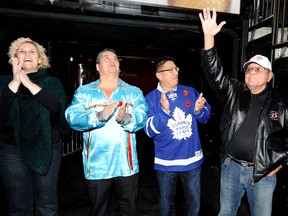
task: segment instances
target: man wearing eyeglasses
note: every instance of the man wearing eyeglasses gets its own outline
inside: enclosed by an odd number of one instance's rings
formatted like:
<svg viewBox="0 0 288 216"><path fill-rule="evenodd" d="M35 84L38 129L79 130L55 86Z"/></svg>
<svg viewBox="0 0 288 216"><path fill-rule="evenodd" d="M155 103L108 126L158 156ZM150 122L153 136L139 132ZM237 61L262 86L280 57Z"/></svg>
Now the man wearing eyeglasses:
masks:
<svg viewBox="0 0 288 216"><path fill-rule="evenodd" d="M287 129L288 117L287 100L268 84L273 77L271 65L270 61L264 56L260 55L255 55L243 65L245 73L245 84L239 82L230 78L224 73L222 64L214 47L214 37L221 29L225 23L223 20L218 26L216 20L216 11L213 9L212 17L209 8L203 10L203 14L199 14L204 35L204 48L201 53L203 70L211 87L223 105L223 111L220 126L222 142L220 156L222 164L221 166L220 189L220 216L236 216L243 196L246 192L250 208L251 215L256 216L272 216L272 208L273 194L276 184L276 173L288 162Z"/></svg>
<svg viewBox="0 0 288 216"><path fill-rule="evenodd" d="M179 68L176 66L175 61L172 57L164 56L156 61L155 65L155 74L159 81L157 88L152 91L145 97L149 108L148 119L144 131L149 137L153 138L155 149L154 167L159 189L159 206L160 216L170 216L175 215L175 206L174 202L176 191L178 176L181 179L185 196L185 215L197 216L200 208L200 187L201 165L204 159L198 131L197 123L205 123L210 117L210 107L203 95L191 87L178 84L178 80Z"/></svg>

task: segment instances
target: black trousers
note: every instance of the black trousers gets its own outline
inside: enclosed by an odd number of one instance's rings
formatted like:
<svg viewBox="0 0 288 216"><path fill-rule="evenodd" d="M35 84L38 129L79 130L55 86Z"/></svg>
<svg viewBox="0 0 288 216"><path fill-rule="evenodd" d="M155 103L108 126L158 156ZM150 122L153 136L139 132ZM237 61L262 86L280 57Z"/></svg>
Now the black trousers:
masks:
<svg viewBox="0 0 288 216"><path fill-rule="evenodd" d="M107 216L109 212L108 210L111 193L112 189L114 189L116 193L116 196L118 199L119 208L121 216L137 216L138 187L139 183L139 173L131 176L125 177L118 177L110 179L96 180L86 180L86 182L91 203L91 216Z"/></svg>

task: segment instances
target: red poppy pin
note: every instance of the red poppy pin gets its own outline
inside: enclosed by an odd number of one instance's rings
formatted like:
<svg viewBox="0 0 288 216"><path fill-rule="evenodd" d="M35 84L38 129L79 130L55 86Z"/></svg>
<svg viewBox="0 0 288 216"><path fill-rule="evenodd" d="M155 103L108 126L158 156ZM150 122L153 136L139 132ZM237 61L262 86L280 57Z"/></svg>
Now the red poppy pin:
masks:
<svg viewBox="0 0 288 216"><path fill-rule="evenodd" d="M188 96L188 91L186 90L183 91L184 96Z"/></svg>
<svg viewBox="0 0 288 216"><path fill-rule="evenodd" d="M191 104L188 100L185 104L186 107L190 107L191 105Z"/></svg>

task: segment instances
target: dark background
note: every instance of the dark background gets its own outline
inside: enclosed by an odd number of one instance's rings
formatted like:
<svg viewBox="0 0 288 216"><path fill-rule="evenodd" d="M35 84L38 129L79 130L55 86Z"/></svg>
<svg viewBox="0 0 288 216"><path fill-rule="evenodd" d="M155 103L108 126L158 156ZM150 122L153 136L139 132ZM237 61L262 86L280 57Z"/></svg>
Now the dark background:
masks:
<svg viewBox="0 0 288 216"><path fill-rule="evenodd" d="M116 1L108 1L99 7L93 7L93 4L84 4L77 0L55 1L53 5L49 1L1 0L0 5L0 74L11 74L11 68L7 54L10 43L19 37L29 37L43 45L46 49L51 61L50 74L60 78L65 88L69 103L76 89L80 83L88 80L79 78L83 68L93 79L97 79L98 75L95 69L95 60L98 52L105 48L115 49L120 59L121 72L120 78L127 82L140 87L145 95L157 86L157 80L153 73L153 63L155 59L163 55L169 55L175 58L180 71L179 76L181 84L192 86L204 95L212 107L212 117L205 125L199 125L199 129L206 159L203 165L202 179L201 216L216 216L219 209L219 168L218 149L220 144L218 128L221 108L202 74L200 59L200 51L203 45L201 25L198 15L199 10L164 7L141 6L139 11L129 14L120 12L125 9L118 5ZM70 154L65 151L59 176L59 199L60 215L74 215L85 216L89 214L89 202L84 182L81 157L81 150ZM227 20L225 27L216 37L216 47L220 56L226 72L232 77L242 80L241 66L242 28L243 14L235 15L218 13L218 21ZM137 133L138 147L138 153L140 165L139 215L157 216L157 187L153 170L153 158L154 154L153 143L142 130ZM274 197L274 216L288 216L287 168L278 173L278 182ZM285 72L288 62L280 62L276 67L280 68L276 82L276 86L287 92L287 76ZM72 139L77 142L77 147L81 147L81 136L71 131L65 138L63 145L63 149L69 149ZM7 205L2 185L0 180L0 215L7 215ZM179 215L181 215L183 201L181 188L179 183L179 191L176 198ZM244 198L238 215L244 216L250 215ZM117 215L117 203L112 199L111 215Z"/></svg>

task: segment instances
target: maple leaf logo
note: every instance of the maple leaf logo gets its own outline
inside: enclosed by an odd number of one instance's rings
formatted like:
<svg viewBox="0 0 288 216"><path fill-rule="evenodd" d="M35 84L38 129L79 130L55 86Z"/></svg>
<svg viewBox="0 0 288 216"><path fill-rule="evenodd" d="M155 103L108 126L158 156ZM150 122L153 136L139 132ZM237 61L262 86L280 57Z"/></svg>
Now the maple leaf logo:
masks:
<svg viewBox="0 0 288 216"><path fill-rule="evenodd" d="M182 139L186 140L186 138L189 138L192 134L192 126L191 128L192 122L192 118L191 114L188 114L186 118L185 115L185 114L180 108L176 107L174 110L172 117L175 119L169 119L168 122L167 126L172 130L173 138L174 139L180 140Z"/></svg>

